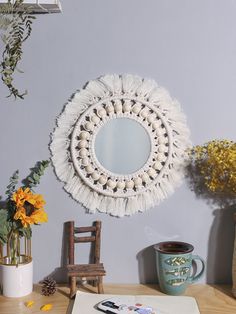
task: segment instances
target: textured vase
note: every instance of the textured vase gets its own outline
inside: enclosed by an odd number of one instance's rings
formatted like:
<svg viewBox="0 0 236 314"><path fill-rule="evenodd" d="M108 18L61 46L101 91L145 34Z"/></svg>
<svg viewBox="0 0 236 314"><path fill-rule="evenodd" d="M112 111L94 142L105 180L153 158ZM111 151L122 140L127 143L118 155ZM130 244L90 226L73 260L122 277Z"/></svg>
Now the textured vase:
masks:
<svg viewBox="0 0 236 314"><path fill-rule="evenodd" d="M232 292L235 298L236 298L236 214L234 214L235 228L235 232L234 249L233 253L232 270L232 277L233 285Z"/></svg>

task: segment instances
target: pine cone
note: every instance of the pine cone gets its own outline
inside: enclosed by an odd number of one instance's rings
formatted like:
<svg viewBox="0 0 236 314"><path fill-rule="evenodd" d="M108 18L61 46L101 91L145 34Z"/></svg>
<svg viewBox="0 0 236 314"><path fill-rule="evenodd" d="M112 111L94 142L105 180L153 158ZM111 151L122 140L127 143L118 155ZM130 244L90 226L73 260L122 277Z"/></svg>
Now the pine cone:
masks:
<svg viewBox="0 0 236 314"><path fill-rule="evenodd" d="M42 285L43 283L42 290L42 294L46 296L48 296L53 295L56 291L56 282L53 278L49 277L48 277L44 279Z"/></svg>

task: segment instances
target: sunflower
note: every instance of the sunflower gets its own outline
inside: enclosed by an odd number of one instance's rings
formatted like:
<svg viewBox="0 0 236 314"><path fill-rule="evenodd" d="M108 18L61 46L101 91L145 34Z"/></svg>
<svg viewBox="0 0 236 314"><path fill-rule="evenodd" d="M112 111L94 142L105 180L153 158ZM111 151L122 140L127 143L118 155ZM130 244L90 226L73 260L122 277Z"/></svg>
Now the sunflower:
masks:
<svg viewBox="0 0 236 314"><path fill-rule="evenodd" d="M42 208L45 204L45 202L41 194L33 194L31 190L28 188L22 189L24 188L19 188L12 196L12 200L16 203L16 207L19 208L23 206L26 202L34 206L34 208L38 209Z"/></svg>
<svg viewBox="0 0 236 314"><path fill-rule="evenodd" d="M12 200L16 203L16 207L18 208L23 206L26 201L31 204L33 205L35 203L34 196L34 195L30 189L28 188L22 189L24 188L19 188L12 196Z"/></svg>
<svg viewBox="0 0 236 314"><path fill-rule="evenodd" d="M23 207L23 206L18 208L14 216L15 221L16 220L20 220L24 228L30 227L28 225L35 224L46 222L48 221L48 218L46 213L43 208L39 209L33 209L35 208L31 205L28 205L27 208Z"/></svg>
<svg viewBox="0 0 236 314"><path fill-rule="evenodd" d="M33 194L31 197L31 202L27 201L35 207L33 208L40 209L44 206L46 202L44 200L42 195L40 194Z"/></svg>
<svg viewBox="0 0 236 314"><path fill-rule="evenodd" d="M45 204L45 202L41 194L33 194L31 190L28 188L22 189L24 188L20 188L12 195L12 199L16 204L16 211L14 215L14 219L16 220L20 220L24 228L29 227L29 225L34 224L42 223L47 221L48 220L47 215L43 208Z"/></svg>

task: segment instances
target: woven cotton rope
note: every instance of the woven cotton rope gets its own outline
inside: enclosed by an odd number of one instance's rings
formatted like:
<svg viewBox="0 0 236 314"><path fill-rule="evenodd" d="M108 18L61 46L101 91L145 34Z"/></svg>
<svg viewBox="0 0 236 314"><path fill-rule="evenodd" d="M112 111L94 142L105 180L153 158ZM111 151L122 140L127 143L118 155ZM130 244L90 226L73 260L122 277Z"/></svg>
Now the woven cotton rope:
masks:
<svg viewBox="0 0 236 314"><path fill-rule="evenodd" d="M139 211L142 212L156 205L170 194L183 176L183 167L186 155L186 150L190 144L189 139L189 131L186 124L185 117L181 110L179 103L171 98L168 92L163 88L158 86L155 81L127 74L128 75L106 75L90 82L81 90L75 93L71 100L67 104L64 110L57 120L57 126L52 136L52 141L50 147L55 171L59 179L65 183L64 189L76 200L82 204L92 213L98 211L121 217L125 215L131 215ZM145 129L150 139L151 149L148 159L144 165L134 173L121 175L113 173L102 166L97 159L95 151L95 140L98 132L108 121L119 118L128 118L136 121Z"/></svg>

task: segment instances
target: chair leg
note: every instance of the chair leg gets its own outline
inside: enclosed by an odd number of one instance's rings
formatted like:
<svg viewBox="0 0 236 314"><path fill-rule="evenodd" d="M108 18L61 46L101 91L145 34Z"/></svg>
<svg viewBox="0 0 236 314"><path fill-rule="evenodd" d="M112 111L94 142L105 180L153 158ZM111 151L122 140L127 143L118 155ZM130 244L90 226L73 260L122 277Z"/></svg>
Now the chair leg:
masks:
<svg viewBox="0 0 236 314"><path fill-rule="evenodd" d="M76 277L71 277L70 280L70 298L73 298L75 296L76 292Z"/></svg>
<svg viewBox="0 0 236 314"><path fill-rule="evenodd" d="M98 278L98 293L100 294L104 294L103 283L103 278L104 277L100 276Z"/></svg>

